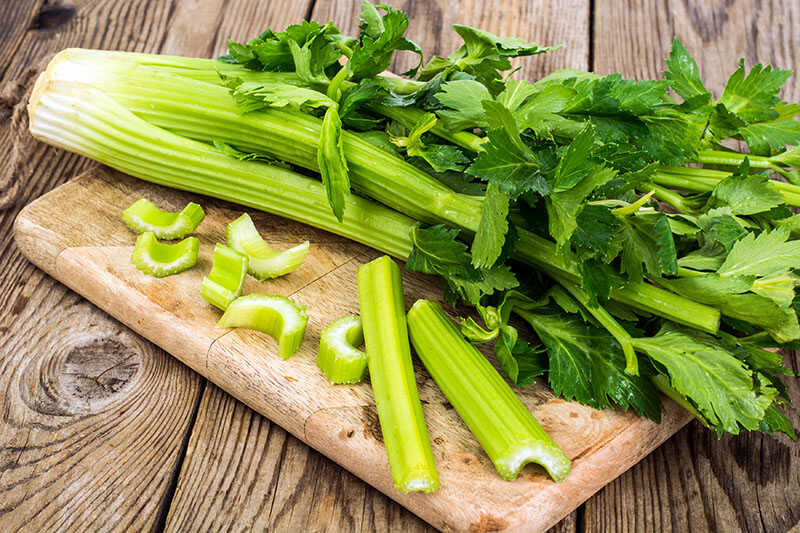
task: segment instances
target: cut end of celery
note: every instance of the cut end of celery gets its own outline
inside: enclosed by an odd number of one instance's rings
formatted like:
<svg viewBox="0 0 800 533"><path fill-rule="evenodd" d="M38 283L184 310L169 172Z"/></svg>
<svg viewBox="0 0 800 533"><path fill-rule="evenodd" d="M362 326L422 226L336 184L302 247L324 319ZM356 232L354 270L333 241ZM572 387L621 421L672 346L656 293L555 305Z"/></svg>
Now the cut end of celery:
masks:
<svg viewBox="0 0 800 533"><path fill-rule="evenodd" d="M251 329L268 334L278 341L278 355L285 360L295 353L302 342L305 333L308 317L304 307L283 296L258 294L250 294L238 298L231 303L217 324L217 327L225 328L230 327Z"/></svg>
<svg viewBox="0 0 800 533"><path fill-rule="evenodd" d="M440 486L438 476L432 475L430 469L426 466L422 466L411 470L401 479L395 481L395 485L398 490L404 493L413 492L434 493Z"/></svg>
<svg viewBox="0 0 800 533"><path fill-rule="evenodd" d="M281 252L274 249L262 239L249 215L245 213L225 227L228 246L248 257L248 271L252 276L261 281L285 275L297 269L305 260L309 252L310 243L306 241L297 246Z"/></svg>
<svg viewBox="0 0 800 533"><path fill-rule="evenodd" d="M230 304L241 295L247 271L247 258L226 245L216 244L214 251L212 268L207 278L202 279L201 296L208 302L225 311Z"/></svg>
<svg viewBox="0 0 800 533"><path fill-rule="evenodd" d="M543 467L554 481L559 482L565 480L571 470L571 462L558 447L544 445L540 442L534 441L520 442L501 456L502 457L495 460L496 469L503 479L509 481L516 479L522 469L529 463L534 463Z"/></svg>
<svg viewBox="0 0 800 533"><path fill-rule="evenodd" d="M199 242L196 237L189 237L175 244L160 243L152 232L145 232L137 238L131 257L131 263L139 270L146 274L158 277L163 277L182 272L195 266L198 256Z"/></svg>
<svg viewBox="0 0 800 533"><path fill-rule="evenodd" d="M142 198L134 203L122 212L122 219L129 228L137 233L150 232L154 233L157 238L169 240L181 239L193 233L204 218L205 214L201 206L191 201L181 212L172 212L162 211L147 199Z"/></svg>
<svg viewBox="0 0 800 533"><path fill-rule="evenodd" d="M367 354L355 347L363 344L363 331L360 317L349 315L341 318L330 324L322 331L317 359L317 364L331 383L337 384L356 383L362 380L366 371L367 363Z"/></svg>

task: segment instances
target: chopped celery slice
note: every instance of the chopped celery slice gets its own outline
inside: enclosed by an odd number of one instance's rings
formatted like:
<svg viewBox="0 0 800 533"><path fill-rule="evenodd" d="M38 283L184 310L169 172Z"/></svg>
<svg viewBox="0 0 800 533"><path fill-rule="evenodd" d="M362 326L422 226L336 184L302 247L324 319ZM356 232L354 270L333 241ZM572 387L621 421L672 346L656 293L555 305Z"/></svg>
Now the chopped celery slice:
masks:
<svg viewBox="0 0 800 533"><path fill-rule="evenodd" d="M176 213L159 210L150 200L142 198L134 203L122 212L122 219L129 228L138 233L149 231L153 233L157 238L169 240L181 239L191 234L204 219L205 213L200 205L190 202L184 209Z"/></svg>
<svg viewBox="0 0 800 533"><path fill-rule="evenodd" d="M295 353L302 342L305 333L308 317L304 307L283 296L259 294L251 294L234 299L216 325L220 327L245 328L267 333L278 341L278 353L281 358L286 359Z"/></svg>
<svg viewBox="0 0 800 533"><path fill-rule="evenodd" d="M303 263L309 252L309 241L281 252L272 248L262 239L249 215L245 213L235 220L229 223L226 228L227 242L230 247L248 257L248 272L260 281L285 275L295 270Z"/></svg>
<svg viewBox="0 0 800 533"><path fill-rule="evenodd" d="M439 481L431 446L420 401L411 357L403 298L402 283L399 267L389 256L383 256L358 268L358 287L362 321L371 382L374 392L379 419L395 486L400 492L419 491L430 493L439 488Z"/></svg>
<svg viewBox="0 0 800 533"><path fill-rule="evenodd" d="M356 347L363 343L363 330L361 320L358 316L349 315L340 318L330 324L323 329L320 340L320 345L317 357L317 364L329 381L336 384L360 382L363 378L367 367L367 355Z"/></svg>
<svg viewBox="0 0 800 533"><path fill-rule="evenodd" d="M189 237L175 244L160 243L152 232L147 231L138 236L131 256L131 262L139 270L145 273L157 277L164 277L184 271L193 267L197 262L199 243L197 237Z"/></svg>
<svg viewBox="0 0 800 533"><path fill-rule="evenodd" d="M480 352L463 337L438 303L419 299L408 312L409 333L416 352L441 390L468 426L489 456L502 478L513 481L526 464L533 462L543 466L555 481L563 481L570 472L571 463L497 371Z"/></svg>
<svg viewBox="0 0 800 533"><path fill-rule="evenodd" d="M212 267L208 276L203 279L201 289L201 295L208 302L224 311L228 308L229 304L241 295L242 290L247 272L247 257L227 246L218 243L214 250Z"/></svg>

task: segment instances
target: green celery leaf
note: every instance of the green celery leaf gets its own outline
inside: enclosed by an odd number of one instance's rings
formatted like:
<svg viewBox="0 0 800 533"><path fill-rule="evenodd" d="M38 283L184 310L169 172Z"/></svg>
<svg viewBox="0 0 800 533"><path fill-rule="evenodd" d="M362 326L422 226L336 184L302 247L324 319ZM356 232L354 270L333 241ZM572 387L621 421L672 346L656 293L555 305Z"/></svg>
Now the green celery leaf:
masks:
<svg viewBox="0 0 800 533"><path fill-rule="evenodd" d="M543 351L532 346L527 342L518 338L518 331L512 326L504 325L499 328L500 335L494 345L494 352L502 369L514 384L520 386L533 385L535 377L544 374L547 370L547 359Z"/></svg>
<svg viewBox="0 0 800 533"><path fill-rule="evenodd" d="M711 103L711 94L705 87L700 78L698 66L680 40L676 37L673 42L669 57L666 61L667 69L663 73L666 80L670 81L672 89L686 101L699 97L706 103Z"/></svg>
<svg viewBox="0 0 800 533"><path fill-rule="evenodd" d="M581 181L595 168L596 164L591 158L591 154L594 143L594 135L592 129L587 127L570 143L558 163L553 180L553 193L563 192L572 188Z"/></svg>
<svg viewBox="0 0 800 533"><path fill-rule="evenodd" d="M634 339L635 346L665 368L670 378L670 385L677 391L690 399L707 422L719 432L739 433L740 427L752 430L758 429L767 409L775 398L776 392L773 388L759 388L755 382L752 374L742 362L711 336L675 327L667 323L655 337Z"/></svg>
<svg viewBox="0 0 800 533"><path fill-rule="evenodd" d="M405 266L410 270L431 274L450 275L475 281L480 280L480 273L471 267L471 257L467 250L467 245L457 239L459 233L458 229L450 229L440 224L425 228L416 226L412 234L414 246Z"/></svg>
<svg viewBox="0 0 800 533"><path fill-rule="evenodd" d="M792 72L788 70L774 69L769 65L755 64L749 73L745 74L744 60L740 59L739 67L729 79L719 100L728 110L747 122L756 122L766 120L773 120L779 117L775 107L780 101L777 95L781 87L791 75Z"/></svg>
<svg viewBox="0 0 800 533"><path fill-rule="evenodd" d="M612 214L610 209L604 206L588 204L584 206L577 217L577 226L571 237L572 246L579 252L579 256L586 257L604 256L608 253L610 245L614 237L616 229L620 224L617 218Z"/></svg>
<svg viewBox="0 0 800 533"><path fill-rule="evenodd" d="M491 95L484 85L474 80L452 80L441 85L441 92L435 93L435 98L448 109L439 110L437 114L441 118L444 125L449 131L455 131L487 125L484 108L481 103L485 100L491 100Z"/></svg>
<svg viewBox="0 0 800 533"><path fill-rule="evenodd" d="M350 186L347 162L343 152L342 124L336 107L330 107L326 112L321 127L317 161L321 176L332 211L340 222L343 218L346 200L350 193Z"/></svg>
<svg viewBox="0 0 800 533"><path fill-rule="evenodd" d="M607 264L594 261L585 261L579 264L579 268L582 280L581 287L587 294L591 305L596 305L609 299L612 290L620 288L624 285L626 281L625 277L619 274L616 269Z"/></svg>
<svg viewBox="0 0 800 533"><path fill-rule="evenodd" d="M785 198L773 186L770 179L764 174L749 175L749 161L746 157L739 167L728 177L719 182L715 187L709 199L707 208L729 207L733 215L751 215L768 211L785 203Z"/></svg>
<svg viewBox="0 0 800 533"><path fill-rule="evenodd" d="M780 121L767 121L750 124L739 129L738 133L742 136L753 154L764 155L768 156L775 152L781 152L785 150L787 145L792 146L796 145L800 140L800 121L792 120L784 120Z"/></svg>
<svg viewBox="0 0 800 533"><path fill-rule="evenodd" d="M420 59L419 64L403 74L414 77L422 62L422 52L419 46L405 37L409 22L405 13L385 5L373 6L368 0L363 0L359 37L354 47L347 66L355 80L374 77L388 68L396 50L410 51L418 55ZM382 9L385 13L381 15L377 9Z"/></svg>
<svg viewBox="0 0 800 533"><path fill-rule="evenodd" d="M383 97L383 91L379 85L371 80L362 80L358 85L352 86L343 91L339 103L339 112L341 120L345 126L362 131L374 129L380 124L381 120L367 117L360 112L363 107L367 104L377 101Z"/></svg>
<svg viewBox="0 0 800 533"><path fill-rule="evenodd" d="M545 198L549 222L549 233L555 240L559 247L563 249L570 239L577 226L577 218L589 196L597 188L606 183L614 177L616 171L603 166L595 166L593 170L570 189L554 192Z"/></svg>
<svg viewBox="0 0 800 533"><path fill-rule="evenodd" d="M767 276L783 270L800 268L800 240L787 241L789 234L788 230L782 228L762 233L757 237L752 232L736 242L718 272L722 276L744 275Z"/></svg>
<svg viewBox="0 0 800 533"><path fill-rule="evenodd" d="M472 262L473 266L480 269L492 267L501 254L505 241L508 225L509 197L505 194L499 191L497 186L489 183L482 207L481 221L471 248Z"/></svg>
<svg viewBox="0 0 800 533"><path fill-rule="evenodd" d="M600 409L618 405L624 409L631 408L640 415L645 415L656 421L660 421L661 403L653 385L644 377L627 375L624 371L625 360L618 343L605 331L585 323L577 316L558 314L549 314L518 310L518 314L529 322L546 348L549 360L549 381L554 393L568 400L576 400L587 405Z"/></svg>
<svg viewBox="0 0 800 533"><path fill-rule="evenodd" d="M669 221L666 215L661 215L653 226L653 235L655 239L658 259L660 267L661 274L666 275L675 275L677 272L677 257L675 243Z"/></svg>
<svg viewBox="0 0 800 533"><path fill-rule="evenodd" d="M311 89L280 83L243 82L238 80L228 80L227 84L231 89L231 94L243 112L248 112L269 107L281 108L286 106L305 111L313 108L337 106L335 102L322 93Z"/></svg>
<svg viewBox="0 0 800 533"><path fill-rule="evenodd" d="M797 436L791 422L783 412L778 407L773 404L765 411L765 416L761 421L759 429L764 432L771 433L781 432L787 435L793 440L797 441Z"/></svg>

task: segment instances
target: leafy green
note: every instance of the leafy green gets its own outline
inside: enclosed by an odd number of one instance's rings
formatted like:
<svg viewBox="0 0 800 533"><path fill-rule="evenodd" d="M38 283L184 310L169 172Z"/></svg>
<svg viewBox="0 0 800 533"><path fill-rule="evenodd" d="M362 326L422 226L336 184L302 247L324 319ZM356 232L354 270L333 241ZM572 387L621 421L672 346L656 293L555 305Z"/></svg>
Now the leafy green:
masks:
<svg viewBox="0 0 800 533"><path fill-rule="evenodd" d="M766 120L773 120L779 116L774 107L780 102L777 94L781 87L791 75L790 70L773 69L770 65L755 64L747 75L743 58L739 63L739 67L729 79L719 100L728 110L747 122L756 122Z"/></svg>
<svg viewBox="0 0 800 533"><path fill-rule="evenodd" d="M496 185L490 184L487 188L482 208L481 222L476 233L471 249L472 263L476 268L490 268L500 256L505 242L505 237L508 230L508 224L509 196L499 191Z"/></svg>
<svg viewBox="0 0 800 533"><path fill-rule="evenodd" d="M771 180L764 174L749 175L749 161L746 157L741 165L728 177L719 182L715 187L708 202L709 208L728 207L733 215L752 215L770 210L785 203L784 197L772 185Z"/></svg>
<svg viewBox="0 0 800 533"><path fill-rule="evenodd" d="M625 409L631 408L639 414L659 422L661 406L656 390L649 381L642 377L629 375L624 372L625 360L618 343L607 332L585 323L579 317L520 310L515 311L530 324L546 348L549 360L549 382L555 393L569 400L573 399L599 409L610 407L615 404Z"/></svg>
<svg viewBox="0 0 800 533"><path fill-rule="evenodd" d="M635 346L666 369L672 387L691 401L709 424L720 432L739 433L740 427L752 430L758 429L767 409L775 398L776 392L772 387L759 387L754 381L754 377L745 364L724 348L713 338L707 335L666 324L657 335L651 338L634 338Z"/></svg>
<svg viewBox="0 0 800 533"><path fill-rule="evenodd" d="M671 88L686 101L695 103L711 103L711 94L705 87L700 78L698 66L680 40L676 37L673 42L669 58L665 61L668 69L664 71L664 78L671 82Z"/></svg>

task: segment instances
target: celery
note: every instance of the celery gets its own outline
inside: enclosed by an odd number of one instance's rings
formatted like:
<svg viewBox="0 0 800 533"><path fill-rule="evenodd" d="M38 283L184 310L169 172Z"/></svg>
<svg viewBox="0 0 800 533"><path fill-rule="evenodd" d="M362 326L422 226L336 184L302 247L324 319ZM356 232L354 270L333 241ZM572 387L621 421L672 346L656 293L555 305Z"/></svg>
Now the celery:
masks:
<svg viewBox="0 0 800 533"><path fill-rule="evenodd" d="M296 352L302 342L305 333L308 317L304 307L283 296L260 294L251 294L237 298L232 302L216 325L222 328L244 328L251 329L268 334L278 341L278 355L283 359L287 359Z"/></svg>
<svg viewBox="0 0 800 533"><path fill-rule="evenodd" d="M201 295L208 302L222 310L226 310L232 301L238 298L241 294L247 272L247 257L227 246L218 243L214 250L212 268L208 276L203 279L201 289Z"/></svg>
<svg viewBox="0 0 800 533"><path fill-rule="evenodd" d="M409 333L416 352L439 387L484 448L503 479L514 480L525 465L532 462L543 466L555 481L563 481L570 472L570 461L537 421L501 376L482 354L463 337L438 303L419 299L408 312Z"/></svg>
<svg viewBox="0 0 800 533"><path fill-rule="evenodd" d="M129 228L138 233L150 231L158 238L168 240L181 239L191 234L204 219L205 214L201 206L193 202L186 205L182 211L176 213L163 211L159 209L149 200L143 198L135 202L122 212L122 219Z"/></svg>
<svg viewBox="0 0 800 533"><path fill-rule="evenodd" d="M438 488L439 480L419 398L410 351L400 271L396 263L386 255L358 268L358 287L364 336L371 382L374 392L379 419L395 486L401 492L417 491L432 492Z"/></svg>
<svg viewBox="0 0 800 533"><path fill-rule="evenodd" d="M407 257L412 248L410 232L417 222L406 216L368 200L352 195L347 199L347 217L340 223L330 211L324 189L320 182L285 169L258 162L241 161L225 155L213 147L184 138L156 127L135 116L101 91L83 83L51 81L46 71L38 80L29 107L31 133L40 140L92 158L134 176L159 184L204 194L245 205L319 227L399 257Z"/></svg>
<svg viewBox="0 0 800 533"><path fill-rule="evenodd" d="M175 244L160 243L152 232L144 232L138 236L131 255L131 263L139 270L146 274L158 277L164 277L190 269L197 263L199 244L197 237L189 237Z"/></svg>
<svg viewBox="0 0 800 533"><path fill-rule="evenodd" d="M407 228L401 229L408 217L385 224L390 209L381 211L382 216L371 216L379 207L350 194L342 225L330 212L322 184L285 170L265 165L243 167L246 162L229 160L223 163L207 155L213 149L162 130L153 125L199 140L220 140L251 151L266 151L284 160L316 171L316 152L319 141L320 119L301 113L276 109L241 114L225 88L177 75L181 68L159 71L174 59L137 54L97 52L71 49L58 54L38 81L30 103L31 132L42 140L81 153L143 179L218 197L312 224L405 259L412 250ZM422 222L445 222L475 233L480 223L482 199L455 193L424 172L346 131L342 135L353 188ZM614 300L705 331L715 332L720 318L717 310L641 282L633 282L611 294ZM515 257L529 264L579 280L575 267L564 262L552 242L519 228L520 238ZM177 63L197 66L183 71L196 73L203 60L180 59ZM230 73L229 65L209 61L208 68ZM145 143L148 136L158 142Z"/></svg>
<svg viewBox="0 0 800 533"><path fill-rule="evenodd" d="M227 243L233 249L247 257L248 272L254 277L260 281L285 275L295 270L303 263L309 252L309 245L308 241L287 250L281 252L272 248L262 239L249 215L245 213L227 225L226 232Z"/></svg>
<svg viewBox="0 0 800 533"><path fill-rule="evenodd" d="M361 319L353 314L339 318L324 328L321 334L320 343L317 358L317 364L329 381L336 384L360 382L363 378L367 367L367 357L365 353L355 348L364 342Z"/></svg>

